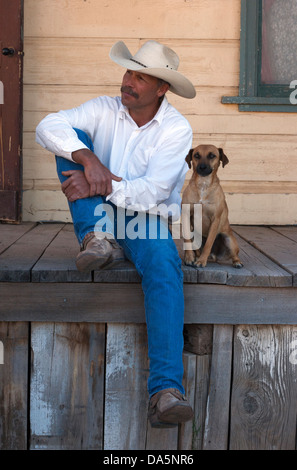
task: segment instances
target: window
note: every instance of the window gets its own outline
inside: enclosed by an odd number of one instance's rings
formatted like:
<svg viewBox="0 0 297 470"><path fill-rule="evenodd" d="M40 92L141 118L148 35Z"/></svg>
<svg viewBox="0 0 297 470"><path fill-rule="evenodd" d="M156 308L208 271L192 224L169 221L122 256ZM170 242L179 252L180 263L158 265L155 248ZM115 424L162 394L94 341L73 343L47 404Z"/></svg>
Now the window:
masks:
<svg viewBox="0 0 297 470"><path fill-rule="evenodd" d="M240 111L262 111L285 112L297 112L296 100L297 74L297 0L241 0L241 7L240 69L239 97L222 97L222 103L238 103Z"/></svg>

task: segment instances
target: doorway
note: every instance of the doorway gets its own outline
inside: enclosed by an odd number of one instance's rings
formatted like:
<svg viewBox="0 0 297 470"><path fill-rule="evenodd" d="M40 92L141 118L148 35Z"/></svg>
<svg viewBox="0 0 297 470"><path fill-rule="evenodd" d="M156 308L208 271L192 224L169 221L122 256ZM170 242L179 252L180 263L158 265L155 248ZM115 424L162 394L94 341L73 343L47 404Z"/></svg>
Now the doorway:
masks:
<svg viewBox="0 0 297 470"><path fill-rule="evenodd" d="M17 223L21 222L22 178L22 114L23 62L23 0L1 0L0 5L0 121L0 222L6 222Z"/></svg>

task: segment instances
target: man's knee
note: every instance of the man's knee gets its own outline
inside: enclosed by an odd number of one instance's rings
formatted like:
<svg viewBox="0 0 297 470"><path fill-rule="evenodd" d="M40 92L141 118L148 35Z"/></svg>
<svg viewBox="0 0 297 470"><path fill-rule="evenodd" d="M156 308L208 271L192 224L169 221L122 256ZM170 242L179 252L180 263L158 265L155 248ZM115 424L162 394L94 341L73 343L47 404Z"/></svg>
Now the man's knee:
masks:
<svg viewBox="0 0 297 470"><path fill-rule="evenodd" d="M76 133L79 140L84 144L93 152L94 150L93 142L86 132L76 128L73 128Z"/></svg>
<svg viewBox="0 0 297 470"><path fill-rule="evenodd" d="M81 165L71 160L55 155L56 161L56 166L58 175L61 183L63 183L67 178L66 176L62 175L62 172L72 170L79 170L84 171L84 167ZM79 129L73 128L77 135L80 141L85 145L92 151L94 151L93 143L92 142L89 136L83 131Z"/></svg>

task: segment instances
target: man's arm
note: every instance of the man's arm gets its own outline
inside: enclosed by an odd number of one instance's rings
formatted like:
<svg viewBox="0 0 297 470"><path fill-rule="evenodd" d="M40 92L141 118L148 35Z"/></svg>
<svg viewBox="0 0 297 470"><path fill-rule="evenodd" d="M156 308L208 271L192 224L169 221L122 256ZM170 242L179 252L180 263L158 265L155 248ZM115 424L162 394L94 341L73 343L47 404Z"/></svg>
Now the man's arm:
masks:
<svg viewBox="0 0 297 470"><path fill-rule="evenodd" d="M76 151L72 153L72 159L77 163L81 164L84 168L84 173L85 179L89 186L89 196L102 195L107 196L111 193L112 189L112 180L119 182L122 178L119 177L110 172L108 168L103 165L97 157L91 150L87 149L82 149ZM78 185L78 189L82 189L86 187L84 182L81 179L81 184ZM79 182L77 179L76 181L77 185Z"/></svg>
<svg viewBox="0 0 297 470"><path fill-rule="evenodd" d="M112 191L112 180L119 182L121 179L109 171L107 167L102 164L97 156L82 143L78 138L76 133L73 128L78 128L84 131L88 131L89 135L93 135L96 124L96 117L100 112L99 102L92 100L76 108L51 114L45 117L39 124L36 129L36 141L45 148L55 154L80 164L84 167L84 173L64 173L68 178L67 182L63 183L62 189L68 199L73 201L79 198L97 195L98 194L106 196Z"/></svg>

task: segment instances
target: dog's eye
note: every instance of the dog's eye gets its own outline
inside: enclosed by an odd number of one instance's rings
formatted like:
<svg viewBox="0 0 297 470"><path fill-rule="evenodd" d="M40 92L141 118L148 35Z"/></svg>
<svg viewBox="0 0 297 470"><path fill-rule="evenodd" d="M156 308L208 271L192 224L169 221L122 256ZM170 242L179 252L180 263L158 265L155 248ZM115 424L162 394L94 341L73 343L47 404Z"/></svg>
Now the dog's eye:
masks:
<svg viewBox="0 0 297 470"><path fill-rule="evenodd" d="M202 158L201 157L199 153L195 153L194 156L194 158L198 159Z"/></svg>
<svg viewBox="0 0 297 470"><path fill-rule="evenodd" d="M212 153L209 153L208 155L208 159L212 159L216 158L216 155Z"/></svg>

